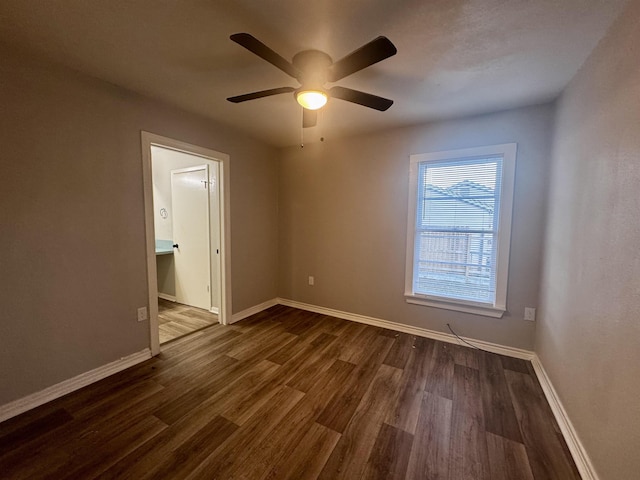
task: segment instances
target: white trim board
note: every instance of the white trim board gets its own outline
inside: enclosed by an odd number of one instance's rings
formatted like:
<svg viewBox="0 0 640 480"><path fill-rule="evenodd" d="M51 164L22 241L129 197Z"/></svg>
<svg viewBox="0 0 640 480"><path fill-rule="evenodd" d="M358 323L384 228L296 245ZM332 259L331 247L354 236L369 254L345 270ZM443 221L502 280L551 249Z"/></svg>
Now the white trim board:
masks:
<svg viewBox="0 0 640 480"><path fill-rule="evenodd" d="M394 330L445 342L468 346L463 343L454 335L427 329L362 315L350 313L319 306L307 304L282 298L278 298L277 303L295 308L323 314L352 321ZM534 358L534 352L475 339L464 337L462 338L471 342L478 347L491 352L503 355L522 359L530 361Z"/></svg>
<svg viewBox="0 0 640 480"><path fill-rule="evenodd" d="M230 324L237 322L246 318L269 308L278 304L278 299L273 298L262 303L233 314L231 318Z"/></svg>
<svg viewBox="0 0 640 480"><path fill-rule="evenodd" d="M537 354L534 355L531 361L537 377L556 420L560 428L578 470L583 480L600 480L587 452L579 438L567 413Z"/></svg>
<svg viewBox="0 0 640 480"><path fill-rule="evenodd" d="M4 405L0 406L0 422L1 422L63 396L74 391L96 382L130 367L152 358L150 349L147 348L139 352L132 354L110 363L68 379L22 398L16 400Z"/></svg>
<svg viewBox="0 0 640 480"><path fill-rule="evenodd" d="M158 298L166 300L172 302L176 302L176 297L174 296L159 292L158 293ZM210 312L217 315L219 312L219 308L217 307L212 307L209 309L209 313Z"/></svg>

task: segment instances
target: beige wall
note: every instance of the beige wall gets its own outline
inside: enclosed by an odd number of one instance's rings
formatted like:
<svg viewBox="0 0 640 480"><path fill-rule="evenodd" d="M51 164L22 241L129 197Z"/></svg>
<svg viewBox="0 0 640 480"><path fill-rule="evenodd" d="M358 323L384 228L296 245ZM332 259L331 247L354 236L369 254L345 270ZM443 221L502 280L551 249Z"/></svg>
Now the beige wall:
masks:
<svg viewBox="0 0 640 480"><path fill-rule="evenodd" d="M536 333L536 350L602 480L629 480L638 478L640 470L640 281L640 65L638 61L640 40L640 3L634 2L611 30L561 97L554 145L543 280L541 290L542 307Z"/></svg>
<svg viewBox="0 0 640 480"><path fill-rule="evenodd" d="M521 348L532 349L535 323L523 321L524 306L537 307L539 270L543 232L548 160L554 115L553 104L500 113L340 140L327 139L325 143L290 148L283 151L280 166L280 247L279 295L284 298L445 332L447 322L466 336ZM414 154L512 142L518 142L518 152L507 307L508 311L502 319L498 319L409 304L404 301L404 286L408 193L409 155ZM307 286L308 275L315 276L315 286Z"/></svg>
<svg viewBox="0 0 640 480"><path fill-rule="evenodd" d="M144 98L108 84L36 61L0 45L0 146L0 227L1 231L0 276L0 405L143 349L149 346L148 322L136 322L136 308L147 304L145 238L140 130L144 130L230 154L231 160L231 236L233 307L234 313L277 296L277 166L274 150L231 129Z"/></svg>

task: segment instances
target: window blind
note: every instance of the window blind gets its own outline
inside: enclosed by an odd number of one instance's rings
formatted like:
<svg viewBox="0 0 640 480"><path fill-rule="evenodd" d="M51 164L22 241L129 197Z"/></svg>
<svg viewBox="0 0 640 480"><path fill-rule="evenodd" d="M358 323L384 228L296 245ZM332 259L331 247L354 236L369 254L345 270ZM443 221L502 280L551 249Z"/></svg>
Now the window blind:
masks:
<svg viewBox="0 0 640 480"><path fill-rule="evenodd" d="M471 158L420 162L418 172L413 275L413 291L418 294L494 305L496 298L496 267L503 157L492 156L488 158Z"/></svg>

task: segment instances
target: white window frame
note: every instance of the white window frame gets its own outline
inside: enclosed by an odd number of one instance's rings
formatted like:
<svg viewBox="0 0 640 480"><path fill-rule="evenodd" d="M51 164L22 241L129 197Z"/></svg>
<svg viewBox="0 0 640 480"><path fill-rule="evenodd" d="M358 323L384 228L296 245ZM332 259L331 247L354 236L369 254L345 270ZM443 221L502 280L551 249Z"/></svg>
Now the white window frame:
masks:
<svg viewBox="0 0 640 480"><path fill-rule="evenodd" d="M405 298L407 303L415 304L475 314L497 318L501 318L506 310L508 271L516 163L517 143L504 144L446 151L410 155L410 167L405 281ZM502 183L500 195L501 199L498 224L496 263L496 296L495 303L479 303L420 294L413 292L413 279L416 213L417 209L417 189L419 164L425 162L440 162L448 160L454 161L462 159L495 157L500 155L503 159Z"/></svg>

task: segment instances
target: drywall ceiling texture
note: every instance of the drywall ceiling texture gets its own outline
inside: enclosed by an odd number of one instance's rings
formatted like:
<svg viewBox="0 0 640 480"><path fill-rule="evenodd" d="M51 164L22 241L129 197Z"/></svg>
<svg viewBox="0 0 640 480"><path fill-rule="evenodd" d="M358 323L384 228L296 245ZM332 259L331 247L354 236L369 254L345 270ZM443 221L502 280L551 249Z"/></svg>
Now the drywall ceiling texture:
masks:
<svg viewBox="0 0 640 480"><path fill-rule="evenodd" d="M524 306L537 307L548 163L554 112L552 104L390 131L377 135L369 135L284 150L280 164L279 216L280 228L279 257L279 293L281 297L302 302L448 333L446 324L450 323L461 335L520 348L533 349L534 323L523 320ZM507 304L508 311L503 318L498 319L409 304L404 299L405 262L410 154L433 152L511 142L518 142L518 149ZM315 286L309 286L306 279L311 275L315 277Z"/></svg>
<svg viewBox="0 0 640 480"><path fill-rule="evenodd" d="M537 329L536 350L556 389L601 479L636 480L640 471L640 343L640 134L640 2L635 1L614 26L563 95L559 104L552 169L542 291L542 304Z"/></svg>
<svg viewBox="0 0 640 480"><path fill-rule="evenodd" d="M0 221L2 238L0 303L2 307L0 326L0 405L149 347L149 323L136 321L136 308L147 304L147 288L141 145L141 129L230 154L231 186L233 310L237 312L277 296L277 164L274 150L233 130L206 119L158 104L109 84L64 69L25 58L0 44L1 63L0 68L0 128L2 187L0 191Z"/></svg>
<svg viewBox="0 0 640 480"><path fill-rule="evenodd" d="M229 40L230 33L250 32L287 59L303 49L325 50L335 61L379 35L385 35L397 45L398 55L338 82L342 85L396 100L390 110L383 113L337 100L330 101L324 110L318 127L306 130L307 141L373 131L542 103L558 96L618 14L626 0L412 0L400 1L378 0L232 0L186 1L130 0L88 1L3 0L0 4L0 40L29 49L82 72L235 126L280 147L299 143L302 112L290 93L237 105L226 102L226 97L281 86L299 86L295 80Z"/></svg>

